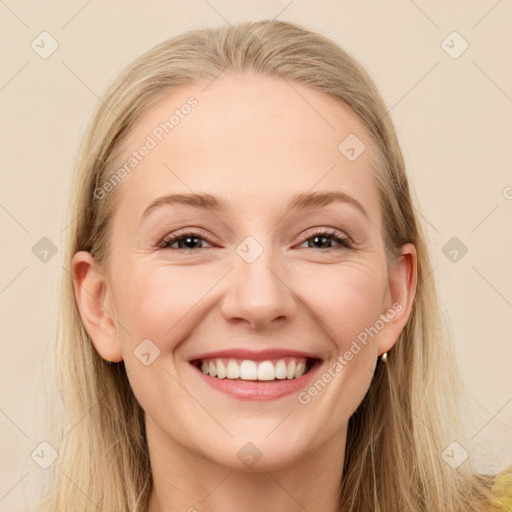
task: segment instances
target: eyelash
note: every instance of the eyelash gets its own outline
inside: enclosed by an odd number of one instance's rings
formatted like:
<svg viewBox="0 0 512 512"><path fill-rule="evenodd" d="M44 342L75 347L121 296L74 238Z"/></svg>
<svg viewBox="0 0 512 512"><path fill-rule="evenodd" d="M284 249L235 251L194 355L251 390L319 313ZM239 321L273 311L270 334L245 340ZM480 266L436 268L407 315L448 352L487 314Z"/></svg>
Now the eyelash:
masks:
<svg viewBox="0 0 512 512"><path fill-rule="evenodd" d="M328 237L339 244L339 247L329 247L323 250L352 249L352 245L348 238L341 235L336 231L325 229L314 232L311 236L301 238L301 244L309 240L318 236ZM194 248L190 249L180 248L175 248L169 247L174 243L187 237L191 238L192 237L207 241L208 243L213 244L213 242L207 237L200 233L191 231L181 234L177 234L169 236L164 239L158 244L159 248L163 249L184 250L189 252L205 248ZM315 247L309 247L312 249Z"/></svg>

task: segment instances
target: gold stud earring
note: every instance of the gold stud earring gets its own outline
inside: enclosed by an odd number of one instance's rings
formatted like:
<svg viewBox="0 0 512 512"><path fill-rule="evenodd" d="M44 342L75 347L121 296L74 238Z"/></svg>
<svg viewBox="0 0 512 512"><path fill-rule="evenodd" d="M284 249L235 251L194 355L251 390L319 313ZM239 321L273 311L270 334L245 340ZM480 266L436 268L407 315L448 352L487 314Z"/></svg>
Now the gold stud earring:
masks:
<svg viewBox="0 0 512 512"><path fill-rule="evenodd" d="M381 357L381 361L384 363L388 362L387 361L387 352L386 352L382 354Z"/></svg>

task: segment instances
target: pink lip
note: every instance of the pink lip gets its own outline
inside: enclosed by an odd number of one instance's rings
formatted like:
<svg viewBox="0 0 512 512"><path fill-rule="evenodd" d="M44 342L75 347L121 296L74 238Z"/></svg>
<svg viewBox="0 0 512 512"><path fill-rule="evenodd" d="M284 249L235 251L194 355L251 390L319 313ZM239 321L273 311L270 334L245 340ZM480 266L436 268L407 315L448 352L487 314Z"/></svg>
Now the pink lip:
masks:
<svg viewBox="0 0 512 512"><path fill-rule="evenodd" d="M292 357L314 359L321 359L316 355L300 351L279 349L268 349L260 351L256 351L241 349L232 349L222 350L206 353L199 354L189 358L189 362L201 359L222 358L245 359L257 361L276 359L283 357Z"/></svg>
<svg viewBox="0 0 512 512"><path fill-rule="evenodd" d="M225 378L221 379L204 374L198 367L194 367L200 379L206 384L220 392L241 400L254 401L266 401L275 400L290 394L296 393L305 388L314 377L321 365L315 364L307 373L300 377L292 380L285 379L268 382L262 381L249 381L233 380ZM244 354L244 359L251 359ZM210 357L220 357L218 356L209 356Z"/></svg>

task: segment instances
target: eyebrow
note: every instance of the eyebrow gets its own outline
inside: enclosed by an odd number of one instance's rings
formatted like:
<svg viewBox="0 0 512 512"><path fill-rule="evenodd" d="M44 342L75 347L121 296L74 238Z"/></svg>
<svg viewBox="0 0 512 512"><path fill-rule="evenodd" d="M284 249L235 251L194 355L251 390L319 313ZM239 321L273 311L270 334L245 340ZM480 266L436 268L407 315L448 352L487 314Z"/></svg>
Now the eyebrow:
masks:
<svg viewBox="0 0 512 512"><path fill-rule="evenodd" d="M171 194L158 198L149 205L142 214L142 219L150 212L156 208L165 205L181 204L202 209L208 209L222 212L228 210L229 206L225 199L218 196L205 193L181 193L177 194ZM326 192L300 193L293 196L287 207L286 214L293 210L303 210L309 208L320 208L335 202L341 202L350 204L354 206L369 220L369 215L361 203L351 196L344 192L340 191L328 191Z"/></svg>

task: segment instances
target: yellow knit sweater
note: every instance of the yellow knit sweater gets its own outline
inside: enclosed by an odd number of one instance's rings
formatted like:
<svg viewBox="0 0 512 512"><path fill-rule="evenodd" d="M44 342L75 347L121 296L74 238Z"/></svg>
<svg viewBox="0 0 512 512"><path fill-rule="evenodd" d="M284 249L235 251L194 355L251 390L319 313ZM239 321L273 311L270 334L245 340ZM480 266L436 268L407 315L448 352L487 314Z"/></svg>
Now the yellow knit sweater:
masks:
<svg viewBox="0 0 512 512"><path fill-rule="evenodd" d="M512 464L496 476L491 491L492 492L491 499L491 503L486 508L482 509L482 512L512 512Z"/></svg>

